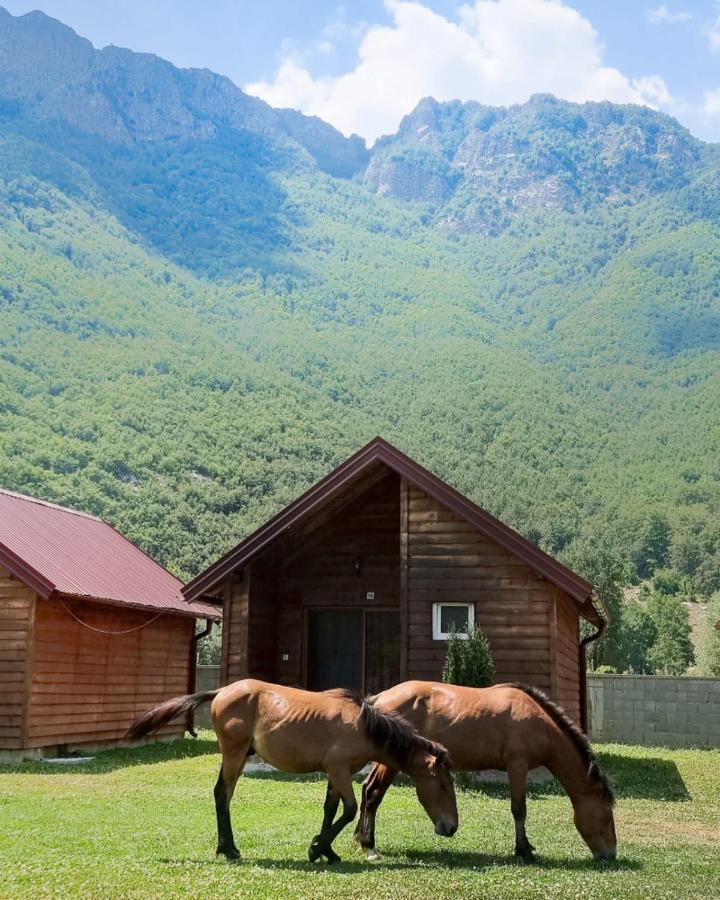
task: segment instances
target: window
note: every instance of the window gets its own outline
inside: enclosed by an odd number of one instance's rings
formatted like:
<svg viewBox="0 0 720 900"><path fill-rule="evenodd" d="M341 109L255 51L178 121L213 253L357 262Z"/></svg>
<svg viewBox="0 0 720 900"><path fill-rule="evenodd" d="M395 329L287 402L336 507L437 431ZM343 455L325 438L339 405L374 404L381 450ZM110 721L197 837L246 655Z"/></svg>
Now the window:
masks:
<svg viewBox="0 0 720 900"><path fill-rule="evenodd" d="M474 603L433 603L433 640L446 640L452 628L459 637L467 637L474 626Z"/></svg>

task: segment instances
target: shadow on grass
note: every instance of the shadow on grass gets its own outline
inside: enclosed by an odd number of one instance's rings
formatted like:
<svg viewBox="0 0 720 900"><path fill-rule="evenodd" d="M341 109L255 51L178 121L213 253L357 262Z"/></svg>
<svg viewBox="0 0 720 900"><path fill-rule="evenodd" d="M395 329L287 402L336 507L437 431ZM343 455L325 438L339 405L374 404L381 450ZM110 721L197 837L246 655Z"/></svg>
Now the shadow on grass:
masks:
<svg viewBox="0 0 720 900"><path fill-rule="evenodd" d="M223 865L241 867L245 865L269 869L311 872L316 871L344 873L356 873L377 870L403 870L431 866L435 868L473 870L502 867L529 870L559 870L580 872L623 871L640 871L643 867L639 861L631 859L597 862L591 858L579 859L540 857L532 864L528 865L513 855L444 851L414 851L410 850L402 853L390 851L382 854L379 860L371 863L364 859L346 859L331 865L324 862L313 863L301 858L286 859L249 857L229 862L219 858L200 860L193 858L163 858L158 861L163 864L175 866L186 865L212 868Z"/></svg>
<svg viewBox="0 0 720 900"><path fill-rule="evenodd" d="M158 742L142 746L132 746L100 751L93 755L92 760L86 763L70 764L49 763L40 760L23 762L14 765L0 766L0 774L33 774L70 776L74 774L101 774L138 765L149 765L213 754L220 754L216 738L203 737L198 739L185 738L169 742Z"/></svg>
<svg viewBox="0 0 720 900"><path fill-rule="evenodd" d="M691 797L682 778L675 762L669 759L655 758L640 758L610 753L600 753L599 757L603 767L610 777L617 799L642 799L677 802L689 801ZM490 780L464 786L461 778L458 787L462 791L478 791L496 799L510 798L507 782ZM536 799L545 796L557 796L565 793L561 785L555 779L544 782L528 782L528 796Z"/></svg>
<svg viewBox="0 0 720 900"><path fill-rule="evenodd" d="M639 871L643 865L637 860L621 858L617 860L597 862L589 855L583 859L572 859L539 855L533 863L529 864L522 861L513 854L504 855L470 852L455 852L451 850L431 851L417 851L409 850L402 854L414 862L449 868L484 868L502 866L525 868L531 871L535 869L558 869L570 871ZM392 850L383 855L391 858L396 855Z"/></svg>
<svg viewBox="0 0 720 900"><path fill-rule="evenodd" d="M331 865L324 862L311 863L307 858L285 859L242 857L238 860L232 861L217 859L199 860L195 858L163 858L158 861L163 864L173 866L188 865L194 867L202 867L213 868L219 866L225 866L241 868L245 866L257 867L265 869L302 871L307 872L320 872L355 873L371 871L375 869L389 869L393 870L410 869L418 869L418 864L414 862L409 862L405 859L386 863L382 861L374 863L370 863L362 859L349 860L344 858L339 862Z"/></svg>
<svg viewBox="0 0 720 900"><path fill-rule="evenodd" d="M603 767L611 776L618 798L645 799L667 801L686 801L692 799L690 795L675 762L669 759L649 758L644 759L611 753L601 753L600 757Z"/></svg>

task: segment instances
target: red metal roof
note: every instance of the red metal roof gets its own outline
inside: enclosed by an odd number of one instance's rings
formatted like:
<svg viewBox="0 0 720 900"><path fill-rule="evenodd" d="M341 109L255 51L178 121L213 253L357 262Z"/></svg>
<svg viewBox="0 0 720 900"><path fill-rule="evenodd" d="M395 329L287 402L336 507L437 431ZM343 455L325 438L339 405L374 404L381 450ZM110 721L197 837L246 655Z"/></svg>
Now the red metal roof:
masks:
<svg viewBox="0 0 720 900"><path fill-rule="evenodd" d="M54 593L75 597L89 598L154 610L166 610L190 616L218 618L218 609L206 603L189 601L181 594L181 582L108 524L96 517L34 498L0 489L0 564L44 598Z"/></svg>
<svg viewBox="0 0 720 900"><path fill-rule="evenodd" d="M233 549L190 582L182 589L185 596L193 600L200 598L229 573L241 567L277 537L302 519L316 511L336 496L351 482L362 476L370 467L380 462L402 475L412 484L444 504L497 543L516 555L529 566L576 600L584 616L594 622L602 620L592 604L593 585L546 553L383 439L378 436Z"/></svg>

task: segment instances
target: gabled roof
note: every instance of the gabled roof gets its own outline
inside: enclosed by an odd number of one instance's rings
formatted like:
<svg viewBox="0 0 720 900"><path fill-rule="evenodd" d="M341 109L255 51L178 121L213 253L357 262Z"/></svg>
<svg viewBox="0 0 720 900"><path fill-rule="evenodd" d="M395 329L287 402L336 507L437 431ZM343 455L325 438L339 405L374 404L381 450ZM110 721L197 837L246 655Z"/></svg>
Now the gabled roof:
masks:
<svg viewBox="0 0 720 900"><path fill-rule="evenodd" d="M189 616L218 618L217 609L209 604L189 602L181 593L181 582L108 524L96 517L21 494L0 489L0 564L44 598L57 594L72 597L93 599L153 610L164 610Z"/></svg>
<svg viewBox="0 0 720 900"><path fill-rule="evenodd" d="M186 585L182 591L188 599L195 600L213 589L227 574L240 568L276 538L301 520L315 512L335 497L346 487L378 463L382 463L402 476L410 483L445 505L488 537L524 561L528 566L564 591L580 604L582 614L593 621L599 622L600 618L591 601L592 585L483 509L383 439L378 436L361 449L228 553Z"/></svg>

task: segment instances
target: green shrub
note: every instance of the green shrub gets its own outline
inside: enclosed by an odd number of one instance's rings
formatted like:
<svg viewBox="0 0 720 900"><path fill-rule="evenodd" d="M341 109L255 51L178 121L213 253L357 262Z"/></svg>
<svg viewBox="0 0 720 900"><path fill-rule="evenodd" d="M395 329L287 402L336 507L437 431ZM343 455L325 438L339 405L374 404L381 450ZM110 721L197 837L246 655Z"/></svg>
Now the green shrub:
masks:
<svg viewBox="0 0 720 900"><path fill-rule="evenodd" d="M593 672L593 674L601 675L606 674L618 674L617 670L614 666L608 665L600 665Z"/></svg>
<svg viewBox="0 0 720 900"><path fill-rule="evenodd" d="M690 634L689 612L680 599L662 594L656 594L649 603L648 607L656 628L657 636L648 654L648 660L656 674L683 675L689 666L694 664L695 660Z"/></svg>
<svg viewBox="0 0 720 900"><path fill-rule="evenodd" d="M682 585L681 578L679 574L673 570L665 568L656 570L654 574L653 581L654 590L659 593L670 595L676 595L681 591Z"/></svg>
<svg viewBox="0 0 720 900"><path fill-rule="evenodd" d="M657 626L646 603L630 600L625 603L622 609L622 629L623 671L639 674L650 674L654 671L649 658L650 651L657 639Z"/></svg>
<svg viewBox="0 0 720 900"><path fill-rule="evenodd" d="M448 640L447 650L442 672L442 680L447 683L472 687L484 687L492 684L495 672L488 640L481 628L476 626L467 637L459 635L451 631Z"/></svg>

